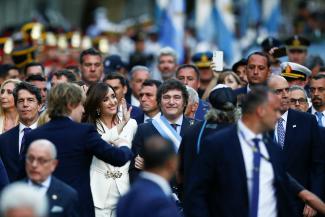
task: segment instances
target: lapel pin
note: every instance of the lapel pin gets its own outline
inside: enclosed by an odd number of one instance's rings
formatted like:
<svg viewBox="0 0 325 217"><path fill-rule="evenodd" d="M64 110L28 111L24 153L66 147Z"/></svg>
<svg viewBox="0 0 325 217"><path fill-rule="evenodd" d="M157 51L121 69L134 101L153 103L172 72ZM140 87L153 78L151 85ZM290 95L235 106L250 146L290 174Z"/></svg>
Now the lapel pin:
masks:
<svg viewBox="0 0 325 217"><path fill-rule="evenodd" d="M53 196L52 194L52 199L55 200L59 199L58 198L58 196L54 194Z"/></svg>
<svg viewBox="0 0 325 217"><path fill-rule="evenodd" d="M291 126L294 128L296 128L296 125Z"/></svg>

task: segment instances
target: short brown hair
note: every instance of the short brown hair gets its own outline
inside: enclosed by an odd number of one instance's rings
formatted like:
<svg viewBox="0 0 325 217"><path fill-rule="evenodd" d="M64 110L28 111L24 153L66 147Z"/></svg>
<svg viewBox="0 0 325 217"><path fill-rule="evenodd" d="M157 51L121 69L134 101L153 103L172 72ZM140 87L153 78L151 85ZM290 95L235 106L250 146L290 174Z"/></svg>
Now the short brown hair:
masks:
<svg viewBox="0 0 325 217"><path fill-rule="evenodd" d="M64 116L69 115L69 112L68 105L75 106L76 106L80 103L83 103L85 100L85 96L82 90L78 85L71 83L61 83L51 89L48 99L48 108L47 110L50 118L60 117Z"/></svg>

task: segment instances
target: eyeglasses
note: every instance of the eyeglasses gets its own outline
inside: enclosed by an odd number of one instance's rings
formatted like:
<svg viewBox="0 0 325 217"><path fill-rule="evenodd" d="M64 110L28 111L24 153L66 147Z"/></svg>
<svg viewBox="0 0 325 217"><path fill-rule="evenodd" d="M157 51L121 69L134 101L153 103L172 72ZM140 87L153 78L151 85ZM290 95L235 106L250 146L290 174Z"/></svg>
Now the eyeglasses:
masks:
<svg viewBox="0 0 325 217"><path fill-rule="evenodd" d="M306 103L308 101L306 99L302 98L294 99L296 98L291 98L290 101L290 103L295 104L299 103L300 104Z"/></svg>
<svg viewBox="0 0 325 217"><path fill-rule="evenodd" d="M27 156L26 159L26 163L31 164L33 164L35 162L39 165L43 166L44 165L53 160L54 159L52 159L36 158L32 156Z"/></svg>

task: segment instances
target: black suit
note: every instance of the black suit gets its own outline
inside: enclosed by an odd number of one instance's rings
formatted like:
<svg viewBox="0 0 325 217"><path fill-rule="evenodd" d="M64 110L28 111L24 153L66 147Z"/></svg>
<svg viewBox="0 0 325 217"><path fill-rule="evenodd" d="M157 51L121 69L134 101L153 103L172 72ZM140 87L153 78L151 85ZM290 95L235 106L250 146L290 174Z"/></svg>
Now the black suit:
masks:
<svg viewBox="0 0 325 217"><path fill-rule="evenodd" d="M187 199L185 205L185 212L188 217L249 217L249 200L247 184L247 177L243 155L239 139L237 133L237 126L235 125L219 131L206 138L205 144L202 148L193 171L196 175L191 177L189 191L186 195ZM290 184L289 180L282 166L282 157L281 150L270 139L264 138L263 140L270 157L270 161L274 172L274 179L275 197L277 201L277 217L295 216L292 206L291 201L292 192L288 191Z"/></svg>
<svg viewBox="0 0 325 217"><path fill-rule="evenodd" d="M19 154L19 125L17 125L17 126L4 133L0 135L0 156L3 162L8 174L9 180L11 182L15 181L17 177L19 168L19 159L20 155Z"/></svg>
<svg viewBox="0 0 325 217"><path fill-rule="evenodd" d="M132 144L132 150L134 154L136 157L139 153L141 156L141 149L146 139L154 135L160 135L158 131L153 125L152 123L144 123L139 125L136 133L133 139ZM191 127L195 124L196 120L184 117L183 116L183 120L181 128L180 135L183 136L187 130L191 129ZM130 165L130 178L132 183L137 176L139 171L139 170L134 167L134 160Z"/></svg>

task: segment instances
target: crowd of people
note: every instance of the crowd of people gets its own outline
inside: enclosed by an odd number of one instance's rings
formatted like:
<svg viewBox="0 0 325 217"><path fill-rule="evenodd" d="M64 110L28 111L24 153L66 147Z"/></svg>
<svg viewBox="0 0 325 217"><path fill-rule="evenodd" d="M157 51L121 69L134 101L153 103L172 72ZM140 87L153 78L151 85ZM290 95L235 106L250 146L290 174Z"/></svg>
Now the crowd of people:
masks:
<svg viewBox="0 0 325 217"><path fill-rule="evenodd" d="M284 216L313 216L325 214L325 160L325 70L323 61L312 62L308 57L309 41L301 36L295 35L284 41L285 47L281 49L279 40L271 37L265 39L258 50L221 71L216 70L212 51L195 53L187 63L178 65L178 54L170 47L160 47L155 57L144 55L143 39L140 33L136 39L136 52L129 57L132 64L128 65L118 53L106 57L94 47L71 53L68 59L50 56L56 48L48 47L38 54L39 59L34 56L34 49L13 50L11 64L8 56L4 56L5 64L0 65L0 186L1 190L0 211L4 217L84 216L91 217L186 216L190 217L227 216L267 217ZM288 61L282 63L278 57L288 55Z"/></svg>

